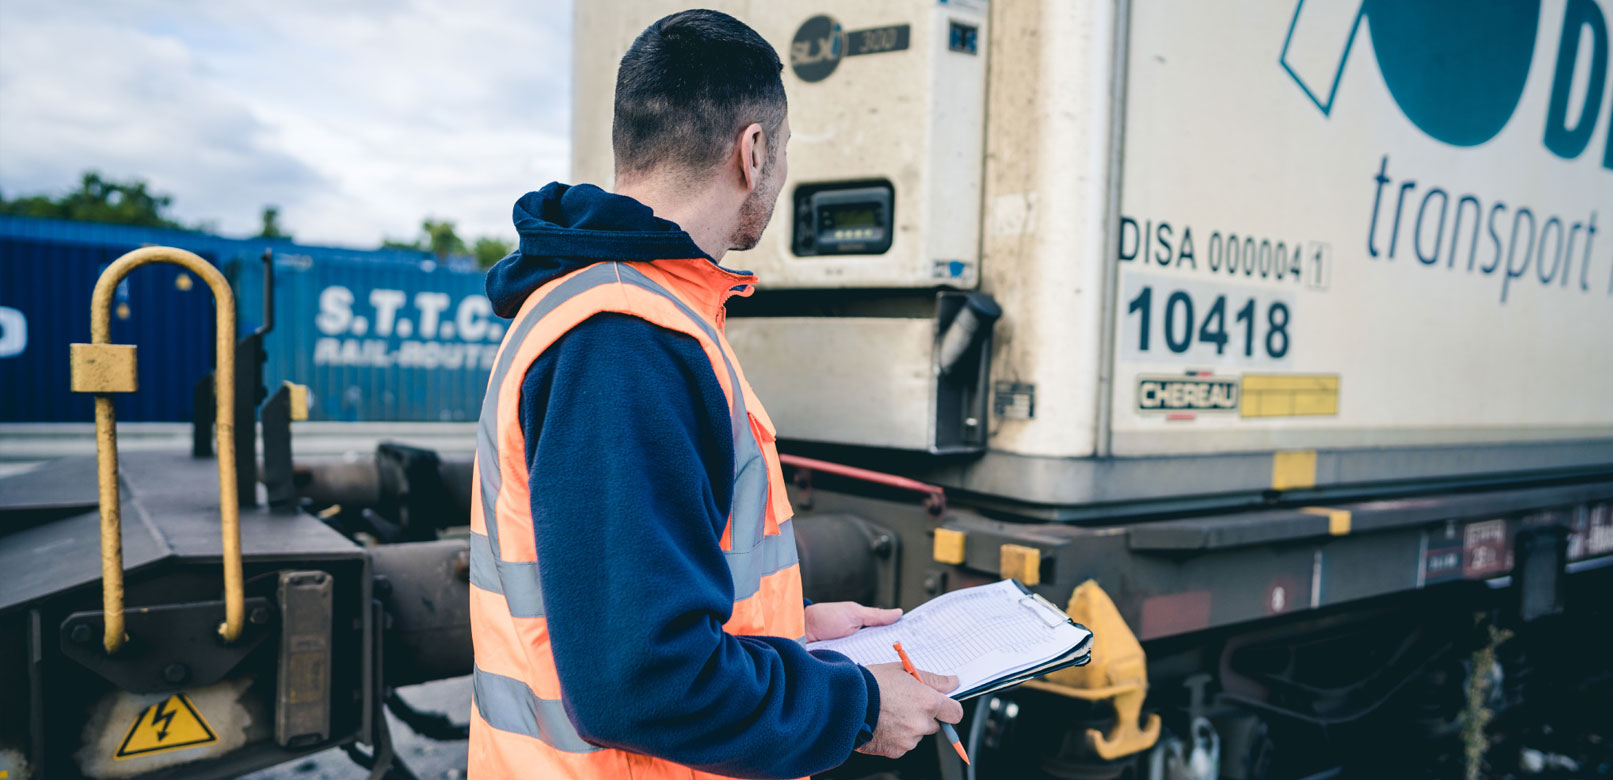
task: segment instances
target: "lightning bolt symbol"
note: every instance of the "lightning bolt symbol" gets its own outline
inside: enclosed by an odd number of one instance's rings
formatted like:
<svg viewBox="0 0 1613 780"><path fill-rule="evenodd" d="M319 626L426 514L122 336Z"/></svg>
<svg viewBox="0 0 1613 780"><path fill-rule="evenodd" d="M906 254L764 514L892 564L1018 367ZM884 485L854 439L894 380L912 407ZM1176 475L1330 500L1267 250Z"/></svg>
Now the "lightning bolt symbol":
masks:
<svg viewBox="0 0 1613 780"><path fill-rule="evenodd" d="M160 723L161 726L157 736L158 741L164 740L176 712L165 711L172 698L169 699L164 701L156 706L151 719L151 723L155 726Z"/></svg>

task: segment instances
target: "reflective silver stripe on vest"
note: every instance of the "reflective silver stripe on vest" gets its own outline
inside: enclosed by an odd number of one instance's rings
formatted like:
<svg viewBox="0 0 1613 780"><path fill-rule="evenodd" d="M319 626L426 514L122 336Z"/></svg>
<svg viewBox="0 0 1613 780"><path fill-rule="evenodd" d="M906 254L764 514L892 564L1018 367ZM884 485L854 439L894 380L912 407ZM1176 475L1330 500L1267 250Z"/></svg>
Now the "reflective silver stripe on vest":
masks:
<svg viewBox="0 0 1613 780"><path fill-rule="evenodd" d="M718 345L728 373L733 394L731 409L735 474L729 518L755 518L756 523L732 522L731 550L748 550L757 543L763 532L769 482L766 462L752 430L737 372L726 352L720 348L722 341L714 327L687 306L684 302L661 287L635 268L620 264L622 281L666 297L693 322L702 329L713 343Z"/></svg>
<svg viewBox="0 0 1613 780"><path fill-rule="evenodd" d="M537 563L501 561L492 553L489 537L472 531L470 535L470 583L478 588L505 596L510 616L517 618L531 618L544 617L544 607Z"/></svg>
<svg viewBox="0 0 1613 780"><path fill-rule="evenodd" d="M498 468L497 445L497 409L503 382L521 344L539 321L566 300L602 284L613 282L627 283L667 298L716 344L721 345L716 329L676 297L633 267L619 263L600 263L568 279L545 296L512 329L490 378L479 420L477 458L484 518L494 559L498 558L499 543L497 535L496 506L502 478ZM735 463L735 479L731 500L730 516L755 522L732 522L731 550L750 550L762 537L769 483L766 462L750 425L737 373L729 357L719 346L733 395L730 409Z"/></svg>
<svg viewBox="0 0 1613 780"><path fill-rule="evenodd" d="M484 519L492 552L498 558L499 547L496 505L502 481L498 466L497 410L503 381L517 352L537 322L567 299L601 284L616 281L617 275L608 264L598 264L563 282L535 305L514 327L507 337L495 368L491 374L480 415L477 433L477 466Z"/></svg>
<svg viewBox="0 0 1613 780"><path fill-rule="evenodd" d="M471 585L502 596L510 609L510 617L544 617L544 588L539 579L536 561L501 561L495 557L489 542L481 533L471 532ZM779 533L770 537L762 537L751 550L722 553L734 586L734 601L745 601L761 589L761 581L795 564L795 526L790 520L779 523Z"/></svg>
<svg viewBox="0 0 1613 780"><path fill-rule="evenodd" d="M483 590L504 596L510 616L518 618L545 617L541 584L536 562L513 562L498 560L492 553L488 537L473 531L470 536L471 584ZM749 598L759 592L762 579L798 563L792 520L780 524L780 534L765 537L749 551L728 551L723 555L730 570L735 602Z"/></svg>
<svg viewBox="0 0 1613 780"><path fill-rule="evenodd" d="M498 730L537 738L549 746L565 752L584 753L597 751L602 748L588 743L581 738L565 712L561 701L538 698L527 684L515 679L473 668L473 697L480 716L491 727Z"/></svg>
<svg viewBox="0 0 1613 780"><path fill-rule="evenodd" d="M795 540L792 521L787 521L779 525L780 534L765 537L749 551L724 553L731 572L734 591L734 600L738 602L754 595L760 590L762 580L797 563Z"/></svg>

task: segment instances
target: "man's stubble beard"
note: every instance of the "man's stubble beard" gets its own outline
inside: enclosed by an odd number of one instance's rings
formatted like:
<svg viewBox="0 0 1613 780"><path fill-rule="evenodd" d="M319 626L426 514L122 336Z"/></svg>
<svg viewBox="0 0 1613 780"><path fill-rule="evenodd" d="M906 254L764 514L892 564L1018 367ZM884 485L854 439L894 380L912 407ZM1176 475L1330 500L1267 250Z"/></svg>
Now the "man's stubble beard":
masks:
<svg viewBox="0 0 1613 780"><path fill-rule="evenodd" d="M770 162L762 172L761 180L741 207L739 222L730 241L730 250L735 251L744 251L752 249L757 246L774 212L781 187L775 186L776 166Z"/></svg>

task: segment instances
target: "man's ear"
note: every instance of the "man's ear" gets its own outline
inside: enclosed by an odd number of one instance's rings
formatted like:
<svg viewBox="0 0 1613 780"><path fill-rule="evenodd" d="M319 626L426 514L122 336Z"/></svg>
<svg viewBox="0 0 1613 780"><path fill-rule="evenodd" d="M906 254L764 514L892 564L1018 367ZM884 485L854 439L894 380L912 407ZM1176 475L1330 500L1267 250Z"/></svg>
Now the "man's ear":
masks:
<svg viewBox="0 0 1613 780"><path fill-rule="evenodd" d="M768 157L766 136L759 123L752 123L744 128L741 132L737 148L742 177L742 183L747 191L754 191L759 184L762 170Z"/></svg>

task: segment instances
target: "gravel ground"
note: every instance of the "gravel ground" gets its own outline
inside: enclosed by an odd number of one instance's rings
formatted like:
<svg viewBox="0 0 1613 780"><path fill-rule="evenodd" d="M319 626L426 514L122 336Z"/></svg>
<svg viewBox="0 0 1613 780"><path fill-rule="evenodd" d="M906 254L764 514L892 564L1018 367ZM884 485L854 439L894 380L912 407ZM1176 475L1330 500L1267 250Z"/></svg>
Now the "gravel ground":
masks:
<svg viewBox="0 0 1613 780"><path fill-rule="evenodd" d="M419 737L389 713L388 718L397 753L420 780L460 780L465 777L468 744L464 741L440 742ZM369 772L356 764L341 749L331 749L300 760L243 776L251 780L364 780ZM417 709L446 713L459 722L465 722L470 704L470 685L469 676L437 681L399 689L401 696Z"/></svg>

